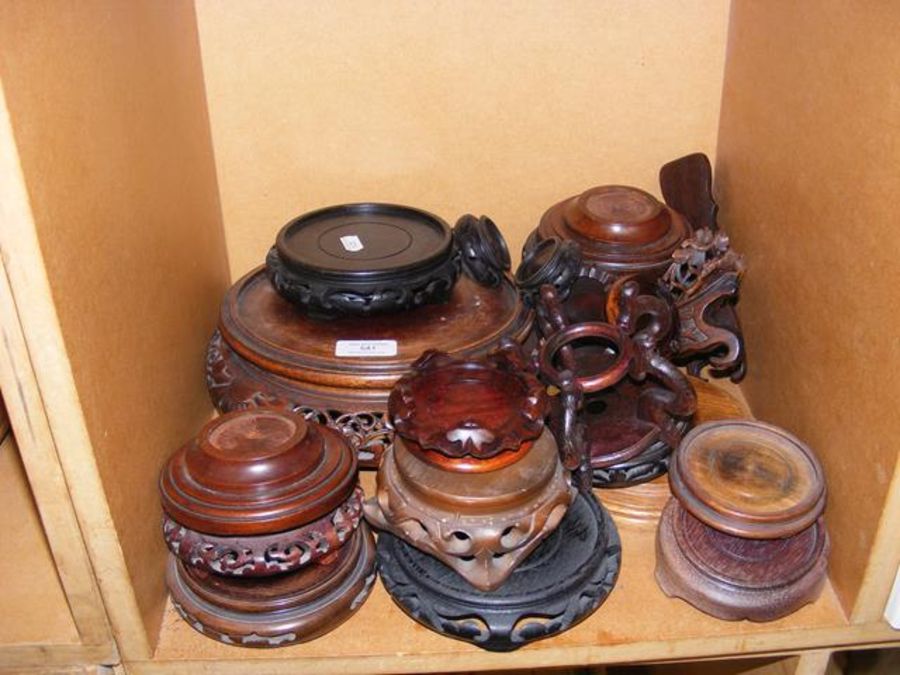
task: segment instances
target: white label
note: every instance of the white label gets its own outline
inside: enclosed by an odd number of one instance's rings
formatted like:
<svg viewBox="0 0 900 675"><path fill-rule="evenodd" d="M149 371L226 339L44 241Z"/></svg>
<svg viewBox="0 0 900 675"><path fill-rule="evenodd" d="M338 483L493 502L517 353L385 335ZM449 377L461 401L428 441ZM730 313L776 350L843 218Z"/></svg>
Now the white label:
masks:
<svg viewBox="0 0 900 675"><path fill-rule="evenodd" d="M396 356L398 352L397 340L337 340L335 346L335 356L340 357L367 357Z"/></svg>
<svg viewBox="0 0 900 675"><path fill-rule="evenodd" d="M359 237L355 235L346 235L340 237L341 245L349 252L356 252L362 250L364 247Z"/></svg>

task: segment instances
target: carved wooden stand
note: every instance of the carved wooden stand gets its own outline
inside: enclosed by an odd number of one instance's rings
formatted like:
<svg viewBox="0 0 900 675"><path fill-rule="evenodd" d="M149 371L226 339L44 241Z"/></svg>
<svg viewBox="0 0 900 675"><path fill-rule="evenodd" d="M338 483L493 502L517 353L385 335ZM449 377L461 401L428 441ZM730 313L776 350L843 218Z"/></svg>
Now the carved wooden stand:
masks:
<svg viewBox="0 0 900 675"><path fill-rule="evenodd" d="M299 415L264 409L228 413L208 423L196 438L172 455L160 475L160 488L165 514L163 534L172 552L166 578L177 610L196 630L228 644L258 647L278 646L312 639L341 623L365 600L374 580L374 541L367 527L360 523L362 490L357 486L357 464L354 452L337 432L306 421Z"/></svg>
<svg viewBox="0 0 900 675"><path fill-rule="evenodd" d="M383 529L378 545L379 569L388 592L414 619L439 632L496 651L507 651L566 629L595 610L609 594L618 574L621 546L612 520L590 491L587 454L583 444L569 443L560 453L551 434L542 425L548 406L542 386L526 369L524 354L509 343L483 362L461 362L439 354L425 354L411 374L399 381L392 394L390 408L399 436L392 450L385 454L378 476L378 496L365 504L366 518ZM571 486L568 469L575 469L581 491Z"/></svg>
<svg viewBox="0 0 900 675"><path fill-rule="evenodd" d="M207 355L207 386L214 405L221 411L260 407L272 407L300 413L343 434L357 452L362 467L377 467L381 453L392 444L393 434L384 420L390 389L425 349L435 348L466 359L486 354L505 337L524 343L531 331L532 313L523 303L507 274L493 287L484 286L462 274L445 304L428 304L406 312L367 317L340 317L327 321L316 320L278 295L262 269L256 270L237 282L227 293L221 308L219 328L209 343ZM379 345L386 350L353 356L337 356L338 341L349 341L357 345Z"/></svg>
<svg viewBox="0 0 900 675"><path fill-rule="evenodd" d="M666 595L682 598L704 612L723 619L765 621L777 619L816 599L824 584L830 542L821 517L825 501L825 488L821 468L811 450L788 432L757 422L735 420L706 423L693 430L684 440L670 468L669 478L674 496L665 509L658 529L656 579Z"/></svg>
<svg viewBox="0 0 900 675"><path fill-rule="evenodd" d="M174 556L170 556L167 572L167 582L176 611L194 628L206 636L228 644L247 647L277 647L308 641L334 629L351 616L367 599L375 580L375 547L371 533L364 522L353 534L348 544L339 549L329 564L312 564L282 575L263 579L257 578L223 577L190 567Z"/></svg>
<svg viewBox="0 0 900 675"><path fill-rule="evenodd" d="M511 651L531 642L565 631L595 611L608 596L616 582L621 562L621 545L614 523L603 507L588 493L580 493L557 529L515 569L503 585L490 592L477 590L446 565L388 533L380 534L377 549L379 570L383 583L395 602L414 619L433 630L492 651Z"/></svg>
<svg viewBox="0 0 900 675"><path fill-rule="evenodd" d="M666 205L644 191L624 186L600 186L550 207L526 242L516 278L527 300L534 299L543 283L555 286L559 297L568 303L567 313L571 323L597 319L590 296L603 297L616 279L631 278L674 302L677 314L671 353L662 352L697 375L707 365L712 376L729 376L736 382L744 375L745 363L743 340L735 308L744 263L730 248L728 238L716 225L717 206L711 192L711 169L706 155L694 154L666 164L659 173Z"/></svg>
<svg viewBox="0 0 900 675"><path fill-rule="evenodd" d="M538 379L522 369L525 360L511 346L507 351L494 353L481 361L461 361L436 352L428 352L414 364L412 373L399 380L390 397L389 410L398 435L393 448L384 455L378 474L377 496L365 504L365 515L371 524L438 558L479 590L490 591L503 584L515 568L559 523L575 495L568 472L560 462L556 442L544 426L548 400Z"/></svg>
<svg viewBox="0 0 900 675"><path fill-rule="evenodd" d="M672 307L659 297L641 294L638 281L622 279L613 283L602 307L596 320L571 324L553 285L542 286L538 301L539 326L546 339L540 355L542 375L564 393L553 407L554 428L561 443L570 432L568 425L562 422L566 415L576 415L583 426L586 444L590 452L594 484L601 487L623 487L651 480L666 471L670 449L676 445L685 431L696 408L696 398L689 382L660 351L659 346L670 336ZM557 362L577 375L570 381L562 378ZM575 303L582 318L586 312L584 303ZM570 302L579 298L570 296Z"/></svg>

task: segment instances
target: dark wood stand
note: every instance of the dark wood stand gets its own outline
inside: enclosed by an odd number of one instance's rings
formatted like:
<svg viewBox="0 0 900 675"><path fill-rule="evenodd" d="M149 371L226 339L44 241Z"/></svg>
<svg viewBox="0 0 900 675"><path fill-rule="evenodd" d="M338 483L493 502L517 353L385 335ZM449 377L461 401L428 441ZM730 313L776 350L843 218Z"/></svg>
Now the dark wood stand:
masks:
<svg viewBox="0 0 900 675"><path fill-rule="evenodd" d="M166 579L177 611L199 632L228 644L257 647L273 647L308 640L332 629L352 614L368 595L374 581L374 540L360 519L362 491L358 484L356 454L338 432L308 421L299 415L265 408L232 412L208 422L197 436L171 455L160 475L160 490L165 513L163 533L171 552Z"/></svg>
<svg viewBox="0 0 900 675"><path fill-rule="evenodd" d="M175 556L170 556L167 572L167 582L176 611L194 628L206 636L227 644L246 647L279 647L310 640L334 629L351 616L367 599L375 580L375 547L371 533L364 522L354 533L347 545L338 550L328 561L323 560L282 575L263 579L219 576L187 566Z"/></svg>
<svg viewBox="0 0 900 675"><path fill-rule="evenodd" d="M491 592L478 591L443 563L387 533L380 534L377 549L379 569L383 583L395 602L415 620L433 630L491 651L510 651L566 630L594 612L608 596L616 582L621 561L620 539L612 519L592 495L580 493L557 529L517 567L502 586Z"/></svg>

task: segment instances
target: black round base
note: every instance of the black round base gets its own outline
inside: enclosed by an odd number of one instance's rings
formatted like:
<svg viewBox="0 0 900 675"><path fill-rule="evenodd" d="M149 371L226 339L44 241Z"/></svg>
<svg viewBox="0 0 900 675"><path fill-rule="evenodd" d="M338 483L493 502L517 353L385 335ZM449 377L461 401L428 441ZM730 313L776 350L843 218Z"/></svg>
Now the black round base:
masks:
<svg viewBox="0 0 900 675"><path fill-rule="evenodd" d="M637 456L616 465L600 468L594 468L592 472L592 482L595 487L607 489L625 488L652 480L667 473L672 450L669 445L657 439L652 445Z"/></svg>
<svg viewBox="0 0 900 675"><path fill-rule="evenodd" d="M595 498L579 494L557 529L524 560L501 587L491 592L478 591L444 564L384 531L379 536L377 550L378 569L385 587L396 603L415 620L440 633L469 642L490 651L511 651L531 642L560 633L574 625L595 611L610 593L617 579L621 561L621 546L619 536L611 517Z"/></svg>

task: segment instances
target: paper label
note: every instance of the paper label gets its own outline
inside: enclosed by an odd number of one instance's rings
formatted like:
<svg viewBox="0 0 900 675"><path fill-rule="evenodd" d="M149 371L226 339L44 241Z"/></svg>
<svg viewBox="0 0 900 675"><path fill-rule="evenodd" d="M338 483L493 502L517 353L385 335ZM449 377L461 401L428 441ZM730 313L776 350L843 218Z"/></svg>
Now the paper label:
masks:
<svg viewBox="0 0 900 675"><path fill-rule="evenodd" d="M367 357L396 356L398 352L397 340L337 340L335 346L335 356L340 357Z"/></svg>
<svg viewBox="0 0 900 675"><path fill-rule="evenodd" d="M340 241L345 250L349 252L356 252L362 250L364 247L359 237L355 235L346 235L340 237Z"/></svg>

